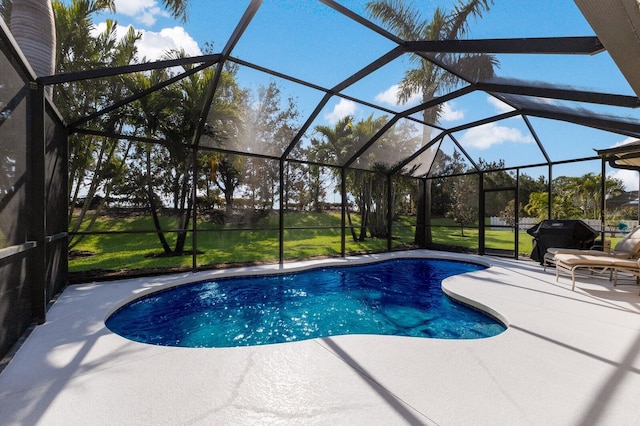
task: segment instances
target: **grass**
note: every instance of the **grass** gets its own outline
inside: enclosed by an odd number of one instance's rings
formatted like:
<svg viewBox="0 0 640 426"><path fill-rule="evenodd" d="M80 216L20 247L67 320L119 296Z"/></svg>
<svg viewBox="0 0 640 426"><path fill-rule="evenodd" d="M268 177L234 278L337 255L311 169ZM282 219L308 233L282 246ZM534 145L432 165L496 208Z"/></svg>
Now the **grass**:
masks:
<svg viewBox="0 0 640 426"><path fill-rule="evenodd" d="M191 232L187 237L186 255L175 257L160 257L162 250L149 217L131 217L117 218L101 217L96 222L94 232L131 232L88 235L73 250L77 253L91 254L84 256L71 256L69 263L70 274L93 271L146 270L174 268L186 269L192 267L191 244ZM198 223L196 263L198 267L221 264L267 262L276 262L279 258L278 215L271 215L252 224L255 229L244 229L237 226L223 225L202 221ZM284 219L284 243L284 258L288 260L321 256L335 256L341 254L341 218L339 212L317 213L288 213ZM474 250L478 248L478 228L465 228L463 236L459 226L449 219L436 219L433 223L433 239L434 243ZM402 217L393 224L393 248L414 242L415 217ZM487 248L513 251L515 235L509 230L487 230L485 238ZM369 238L364 241L354 242L348 229L345 243L347 253L386 251L387 240ZM518 253L529 254L532 248L531 238L526 232L520 231ZM178 225L172 217L161 217L162 229L175 229ZM166 236L171 247L175 246L176 233L167 232ZM354 214L354 226L359 226L358 219Z"/></svg>
<svg viewBox="0 0 640 426"><path fill-rule="evenodd" d="M73 250L80 253L91 253L91 256L73 256L69 263L70 273L93 270L147 269L160 268L184 268L192 266L191 249L191 232L187 237L186 255L178 257L157 257L163 251L149 217L118 218L102 217L97 220L94 232L129 232L85 236ZM278 215L272 215L253 224L254 229L243 229L238 226L228 226L205 222L198 222L197 246L198 250L197 262L199 266L223 263L278 261L279 255ZM284 227L314 227L310 229L289 229L284 231L286 258L298 258L322 255L337 255L341 253L340 213L299 213L285 215ZM386 241L372 239L361 243L348 243L348 251L363 251L380 250L386 247ZM174 229L178 226L174 218L161 217L162 229ZM170 246L174 247L177 235L174 231L165 234Z"/></svg>
<svg viewBox="0 0 640 426"><path fill-rule="evenodd" d="M108 234L86 235L73 250L77 253L92 254L85 256L72 256L69 263L70 273L94 270L146 269L161 268L186 268L192 266L191 249L191 232L187 238L186 255L178 257L159 257L162 251L158 238L153 230L151 218L113 218L101 217L96 223L94 232L119 232ZM278 216L269 216L253 225L255 229L246 229L203 222L198 224L197 245L198 249L197 262L198 266L226 263L259 262L277 261L279 257ZM284 225L289 228L306 227L311 229L285 229L284 234L284 251L286 260L316 256L337 255L341 254L341 222L339 213L295 213L286 215ZM386 249L387 240L371 239L361 242L353 242L348 234L346 246L347 252L380 251ZM405 234L402 238L407 241L414 230L406 227L409 219L404 219L396 230ZM161 221L164 229L175 229L177 223L171 218L164 217ZM169 232L165 234L171 247L175 246L176 232Z"/></svg>

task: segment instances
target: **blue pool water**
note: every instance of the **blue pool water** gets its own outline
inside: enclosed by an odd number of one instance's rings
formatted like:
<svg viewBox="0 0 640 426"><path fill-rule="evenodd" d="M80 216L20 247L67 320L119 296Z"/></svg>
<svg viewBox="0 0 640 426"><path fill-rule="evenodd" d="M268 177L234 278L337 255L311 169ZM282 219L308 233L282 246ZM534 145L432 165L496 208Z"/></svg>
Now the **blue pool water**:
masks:
<svg viewBox="0 0 640 426"><path fill-rule="evenodd" d="M451 300L441 291L441 281L449 276L485 268L479 265L455 261L428 259L398 259L356 266L318 268L298 273L228 278L179 286L143 297L124 306L107 319L106 324L110 330L131 340L159 345L189 347L230 347L279 343L344 334L376 334L451 339L472 339L493 336L505 331L505 326L487 315Z"/></svg>

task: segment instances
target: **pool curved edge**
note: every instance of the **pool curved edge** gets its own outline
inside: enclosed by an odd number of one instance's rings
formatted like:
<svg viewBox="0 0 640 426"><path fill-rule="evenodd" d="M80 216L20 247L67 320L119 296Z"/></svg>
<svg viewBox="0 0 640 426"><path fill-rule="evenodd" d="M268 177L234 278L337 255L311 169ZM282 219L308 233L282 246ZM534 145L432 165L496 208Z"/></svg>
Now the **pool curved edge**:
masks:
<svg viewBox="0 0 640 426"><path fill-rule="evenodd" d="M450 289L445 285L446 279L442 282L442 290L447 296L460 303L467 306L480 311L489 316L490 316L504 325L508 329L510 324L506 317L496 310L486 305L468 297L462 295ZM460 275L467 275L473 273L473 272L465 274ZM496 336L498 336L504 333L501 333Z"/></svg>
<svg viewBox="0 0 640 426"><path fill-rule="evenodd" d="M287 264L263 265L198 272L155 278L160 282L137 291L117 301L108 309L103 319L104 325L109 317L128 304L140 298L175 287L206 280L243 276L268 275L299 272L322 267L361 265L394 259L403 259L418 258L460 261L477 264L488 268L484 270L469 272L446 278L441 284L441 288L446 295L456 301L487 314L503 324L508 329L509 323L505 316L487 305L467 296L462 292L452 289L449 284L456 283L461 279L465 281L474 276L488 270L493 266L489 259L473 255L430 251L426 250L415 250L417 251L395 252L308 261L301 261Z"/></svg>

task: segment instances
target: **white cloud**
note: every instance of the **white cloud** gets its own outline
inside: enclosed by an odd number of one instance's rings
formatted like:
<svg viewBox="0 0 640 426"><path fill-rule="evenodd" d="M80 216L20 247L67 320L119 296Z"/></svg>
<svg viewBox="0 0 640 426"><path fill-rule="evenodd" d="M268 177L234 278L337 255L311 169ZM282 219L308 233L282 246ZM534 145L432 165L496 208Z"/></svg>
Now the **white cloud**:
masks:
<svg viewBox="0 0 640 426"><path fill-rule="evenodd" d="M134 16L143 10L156 6L157 2L154 0L114 0L117 12L129 16Z"/></svg>
<svg viewBox="0 0 640 426"><path fill-rule="evenodd" d="M440 120L447 122L452 122L462 120L464 117L464 113L462 110L458 110L454 109L454 104L451 102L445 102L441 111Z"/></svg>
<svg viewBox="0 0 640 426"><path fill-rule="evenodd" d="M374 99L378 102L383 103L390 105L397 105L397 95L399 86L397 84L388 88L387 90L376 95Z"/></svg>
<svg viewBox="0 0 640 426"><path fill-rule="evenodd" d="M203 55L197 43L182 27L177 26L172 28L165 28L157 32L143 30L137 29L136 31L141 33L141 38L136 44L138 51L139 59L146 57L148 61L152 61L160 59L167 51L174 49L184 49L188 56L196 56ZM118 39L124 37L129 29L129 27L118 26L116 31ZM97 24L92 34L94 36L102 32L106 29L106 23L102 22Z"/></svg>
<svg viewBox="0 0 640 426"><path fill-rule="evenodd" d="M341 119L349 115L353 115L357 108L357 105L352 101L344 99L341 99L334 107L332 111L325 114L324 118L326 119L329 124L333 125L337 123Z"/></svg>
<svg viewBox="0 0 640 426"><path fill-rule="evenodd" d="M533 143L533 138L529 135L525 135L518 129L501 126L495 123L490 123L484 125L475 127L464 133L460 139L460 143L466 147L484 150L491 148L494 144L501 144L506 142L521 143Z"/></svg>
<svg viewBox="0 0 640 426"><path fill-rule="evenodd" d="M188 56L196 56L203 55L197 43L182 27L177 26L172 28L165 28L158 32L139 30L142 35L141 39L137 45L139 51L140 57L146 56L148 60L157 60L166 52L173 49L184 49Z"/></svg>
<svg viewBox="0 0 640 426"><path fill-rule="evenodd" d="M637 190L639 186L639 181L638 172L633 170L620 169L608 174L609 177L617 179L620 179L623 183L626 190L629 191Z"/></svg>
<svg viewBox="0 0 640 426"><path fill-rule="evenodd" d="M114 0L117 13L132 17L137 21L147 26L155 24L158 16L166 17L171 16L165 11L159 7L157 1L153 0Z"/></svg>
<svg viewBox="0 0 640 426"><path fill-rule="evenodd" d="M500 100L492 96L488 96L487 99L488 103L489 103L494 106L494 107L498 113L504 113L508 112L513 111L514 108L513 108L507 104Z"/></svg>
<svg viewBox="0 0 640 426"><path fill-rule="evenodd" d="M107 26L105 22L101 22L99 23L94 25L93 29L90 31L90 35L95 38L106 30ZM126 33L128 29L129 28L118 26L116 27L117 37L118 39L122 38Z"/></svg>
<svg viewBox="0 0 640 426"><path fill-rule="evenodd" d="M378 94L374 98L377 102L393 106L409 106L418 104L422 96L418 93L413 94L407 101L403 103L399 103L398 100L399 85L395 84L390 87L386 90Z"/></svg>

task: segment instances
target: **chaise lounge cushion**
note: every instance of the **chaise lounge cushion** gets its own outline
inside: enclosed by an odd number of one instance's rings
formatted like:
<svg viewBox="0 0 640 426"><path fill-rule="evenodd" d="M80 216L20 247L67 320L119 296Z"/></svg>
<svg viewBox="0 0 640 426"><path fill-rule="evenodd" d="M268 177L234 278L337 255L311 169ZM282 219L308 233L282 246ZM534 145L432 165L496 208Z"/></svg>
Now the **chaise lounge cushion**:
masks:
<svg viewBox="0 0 640 426"><path fill-rule="evenodd" d="M559 263L572 266L578 265L582 265L585 267L593 266L595 268L608 268L612 267L623 268L639 268L638 260L634 259L627 259L611 256L583 254L560 253L555 255L556 264Z"/></svg>
<svg viewBox="0 0 640 426"><path fill-rule="evenodd" d="M587 269L593 272L601 272L610 271L613 273L614 287L617 283L617 276L618 272L624 272L640 278L640 260L636 259L626 259L610 256L561 253L555 255L554 260L556 267L556 281L558 280L560 271L565 271L571 275L572 279L572 290L575 289L575 274L576 270L582 268Z"/></svg>
<svg viewBox="0 0 640 426"><path fill-rule="evenodd" d="M543 260L543 265L546 269L547 265L552 265L556 263L555 259L557 255L562 254L605 256L627 259L640 257L640 226L636 227L617 243L613 250L608 252L592 249L588 250L560 248L548 248Z"/></svg>

